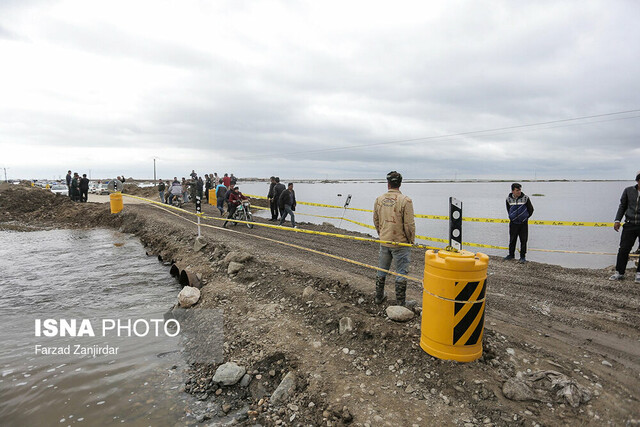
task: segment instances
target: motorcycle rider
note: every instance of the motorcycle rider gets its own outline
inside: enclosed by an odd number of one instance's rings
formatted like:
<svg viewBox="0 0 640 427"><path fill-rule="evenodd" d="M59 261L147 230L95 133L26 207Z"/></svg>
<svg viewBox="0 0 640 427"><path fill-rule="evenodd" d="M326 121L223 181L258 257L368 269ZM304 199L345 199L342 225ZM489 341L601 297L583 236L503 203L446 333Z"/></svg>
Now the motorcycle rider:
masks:
<svg viewBox="0 0 640 427"><path fill-rule="evenodd" d="M223 227L227 228L226 227L228 220L232 218L238 207L243 202L241 201L249 199L239 191L239 187L234 187L231 192L229 196L228 205L228 212L227 221L224 222Z"/></svg>
<svg viewBox="0 0 640 427"><path fill-rule="evenodd" d="M171 189L170 194L168 200L168 204L172 204L173 199L176 197L181 198L183 193L182 186L182 185L177 179L177 177L174 177L174 179L171 185Z"/></svg>

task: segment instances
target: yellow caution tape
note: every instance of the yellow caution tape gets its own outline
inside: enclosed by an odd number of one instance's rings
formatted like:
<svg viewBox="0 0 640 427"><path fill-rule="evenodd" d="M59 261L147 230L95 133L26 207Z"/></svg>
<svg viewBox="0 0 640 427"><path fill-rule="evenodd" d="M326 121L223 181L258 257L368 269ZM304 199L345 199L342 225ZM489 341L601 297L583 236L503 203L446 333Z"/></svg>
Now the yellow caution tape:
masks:
<svg viewBox="0 0 640 427"><path fill-rule="evenodd" d="M614 223L612 222L595 222L573 221L562 221L534 220L530 219L528 224L537 225L566 226L579 227L613 227ZM509 223L510 219L498 218L463 217L462 221L473 222L496 223ZM439 220L449 220L449 216L414 214L415 219L416 218ZM309 202L297 202L297 204L338 209L345 209L345 208L341 206L315 203ZM374 210L347 207L348 210L367 212L373 213ZM246 194L250 197L266 199L266 197Z"/></svg>
<svg viewBox="0 0 640 427"><path fill-rule="evenodd" d="M432 293L426 290L422 285L422 279L421 279L384 269L354 260L309 248L294 244L256 235L251 235L252 237L280 244L338 260L385 273L391 275L404 278L421 284L417 288L421 291L439 299L450 302L468 304L474 304L483 303L487 297L473 301L449 299ZM246 236L248 234L233 230L232 230L207 224L199 224L172 212L166 210L162 207L154 206L161 210L164 210L168 213L175 215L195 225L213 228L217 230L222 230L228 232L242 234ZM210 219L219 219L221 218L210 217Z"/></svg>
<svg viewBox="0 0 640 427"><path fill-rule="evenodd" d="M390 244L396 246L411 247L423 249L441 249L436 247L388 241L341 234L324 232L295 228L286 227L258 222L245 221L234 219L229 219L221 217L212 217L201 214L193 213L180 208L137 196L124 194L122 195L144 201L155 205L172 209L181 213L185 213L190 215L199 216L204 219L210 219L220 221L225 221L237 223L248 224L268 228L284 230L289 232L293 232L326 236L354 240L371 242L385 244Z"/></svg>
<svg viewBox="0 0 640 427"><path fill-rule="evenodd" d="M320 235L354 240L365 241L376 243L391 244L399 246L438 250L442 248L432 246L385 241L371 238L366 238L333 233L322 232L302 229L293 229L289 227L285 227L257 222L250 223L262 227L285 230L291 232ZM129 197L174 210L181 213L185 213L207 219L212 219L220 221L227 221L227 218L214 217L210 217L203 214L192 213L181 208L144 198L123 193L123 196ZM529 251L557 253L603 255L615 256L615 253L580 251L541 249L530 248ZM299 213L295 213L299 215L313 216L332 219L341 219L371 229L375 229L374 226L345 218ZM508 247L503 246L466 242L461 243L469 247L475 247L502 250L508 250ZM416 239L437 242L446 245L449 243L447 239L416 235ZM247 223L246 221L234 220L229 222ZM630 257L638 257L638 254L630 254ZM253 206L262 209L269 209L267 208Z"/></svg>

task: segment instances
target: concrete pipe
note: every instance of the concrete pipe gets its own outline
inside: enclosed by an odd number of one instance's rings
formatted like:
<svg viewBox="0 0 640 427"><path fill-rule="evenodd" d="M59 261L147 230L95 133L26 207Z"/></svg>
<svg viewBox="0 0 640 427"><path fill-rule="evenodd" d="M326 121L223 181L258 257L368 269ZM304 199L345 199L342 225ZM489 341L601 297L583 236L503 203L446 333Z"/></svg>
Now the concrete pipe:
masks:
<svg viewBox="0 0 640 427"><path fill-rule="evenodd" d="M186 270L182 270L180 274L179 281L180 285L184 287L184 286L188 286L197 288L201 288L201 284L195 273L190 272Z"/></svg>
<svg viewBox="0 0 640 427"><path fill-rule="evenodd" d="M170 271L170 275L173 277L177 277L179 280L180 276L180 275L183 269L182 267L175 263L174 262L171 266Z"/></svg>

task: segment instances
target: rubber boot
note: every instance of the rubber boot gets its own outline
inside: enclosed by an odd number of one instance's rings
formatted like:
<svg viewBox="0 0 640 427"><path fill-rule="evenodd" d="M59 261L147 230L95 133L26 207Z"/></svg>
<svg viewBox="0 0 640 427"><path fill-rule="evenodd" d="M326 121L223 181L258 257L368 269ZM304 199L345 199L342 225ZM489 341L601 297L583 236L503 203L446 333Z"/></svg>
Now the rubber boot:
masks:
<svg viewBox="0 0 640 427"><path fill-rule="evenodd" d="M407 282L405 281L397 281L395 284L396 300L396 304L400 306L405 306L406 298L406 290Z"/></svg>
<svg viewBox="0 0 640 427"><path fill-rule="evenodd" d="M378 276L376 278L376 291L375 298L374 300L375 304L381 304L386 300L387 296L384 290L386 277L382 277Z"/></svg>

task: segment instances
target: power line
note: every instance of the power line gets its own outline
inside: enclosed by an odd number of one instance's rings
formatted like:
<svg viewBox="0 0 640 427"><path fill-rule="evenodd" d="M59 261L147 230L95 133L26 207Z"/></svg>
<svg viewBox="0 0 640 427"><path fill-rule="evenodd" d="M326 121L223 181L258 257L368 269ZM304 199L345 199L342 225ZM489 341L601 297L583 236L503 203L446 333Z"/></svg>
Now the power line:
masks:
<svg viewBox="0 0 640 427"><path fill-rule="evenodd" d="M397 140L340 147L289 152L284 153L286 155L304 154L346 150L392 144L397 144L448 138L481 134L490 132L515 131L531 127L562 123L583 120L640 112L640 109L621 111L595 115L585 116L541 122L488 129L464 132L433 136L409 139ZM575 123L559 126L555 126L542 129L547 129L599 123L609 121L637 118L640 116L626 117L595 121L583 123ZM255 158L272 156L272 154L265 154L261 155L248 156L243 158ZM490 135L499 135L502 133L493 133ZM514 133L512 132L503 132L506 133ZM282 155L283 153L277 153Z"/></svg>

